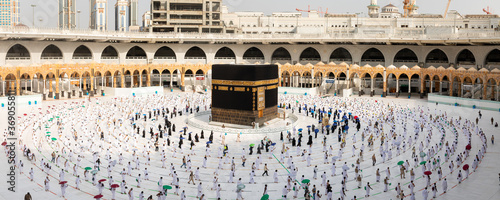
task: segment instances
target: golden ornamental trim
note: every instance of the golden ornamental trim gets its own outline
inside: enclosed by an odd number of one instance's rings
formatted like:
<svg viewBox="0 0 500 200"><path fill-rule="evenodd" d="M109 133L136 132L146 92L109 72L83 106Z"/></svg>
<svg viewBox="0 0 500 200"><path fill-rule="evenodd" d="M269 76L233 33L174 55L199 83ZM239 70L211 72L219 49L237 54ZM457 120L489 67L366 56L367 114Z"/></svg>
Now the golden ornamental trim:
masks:
<svg viewBox="0 0 500 200"><path fill-rule="evenodd" d="M270 80L252 81L241 81L223 80L212 80L212 84L223 85L243 86L256 86L272 84L276 84L278 83L278 79L272 79Z"/></svg>

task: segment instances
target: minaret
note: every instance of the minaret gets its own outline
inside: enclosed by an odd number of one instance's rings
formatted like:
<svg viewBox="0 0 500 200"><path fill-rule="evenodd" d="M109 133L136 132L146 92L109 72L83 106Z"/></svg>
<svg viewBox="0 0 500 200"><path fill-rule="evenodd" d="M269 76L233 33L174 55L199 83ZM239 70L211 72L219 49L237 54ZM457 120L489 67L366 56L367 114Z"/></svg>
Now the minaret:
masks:
<svg viewBox="0 0 500 200"><path fill-rule="evenodd" d="M371 18L378 18L379 16L379 11L380 7L377 4L377 0L371 0L371 3L368 7L367 5L368 9L368 13Z"/></svg>

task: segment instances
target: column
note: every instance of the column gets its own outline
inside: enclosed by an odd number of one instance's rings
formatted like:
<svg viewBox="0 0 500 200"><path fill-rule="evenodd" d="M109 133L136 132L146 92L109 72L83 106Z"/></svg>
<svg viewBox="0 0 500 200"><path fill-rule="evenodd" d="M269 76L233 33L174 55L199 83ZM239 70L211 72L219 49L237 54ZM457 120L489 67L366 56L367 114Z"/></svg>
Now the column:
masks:
<svg viewBox="0 0 500 200"><path fill-rule="evenodd" d="M138 79L139 82L138 87L142 87L142 85L143 79L142 81L143 75L141 74L137 75L140 77L138 77L139 81Z"/></svg>
<svg viewBox="0 0 500 200"><path fill-rule="evenodd" d="M95 81L94 83L95 79L93 76L90 76L91 83L90 85L90 89L89 96L92 97L94 96L94 87Z"/></svg>
<svg viewBox="0 0 500 200"><path fill-rule="evenodd" d="M42 92L43 96L43 100L46 100L45 89L45 79L43 76L42 80L43 78L43 88Z"/></svg>
<svg viewBox="0 0 500 200"><path fill-rule="evenodd" d="M450 80L449 83L449 95L450 97L453 96L453 84L454 86L453 80Z"/></svg>
<svg viewBox="0 0 500 200"><path fill-rule="evenodd" d="M33 78L31 78L30 82L31 80L30 85L31 85L30 90L32 93L34 92L33 87Z"/></svg>
<svg viewBox="0 0 500 200"><path fill-rule="evenodd" d="M68 78L68 92L67 93L68 99L71 98L71 80L69 75Z"/></svg>
<svg viewBox="0 0 500 200"><path fill-rule="evenodd" d="M104 92L104 90L103 90L105 86L104 81L106 78L103 76L101 76L101 96ZM107 85L107 82L106 83Z"/></svg>
<svg viewBox="0 0 500 200"><path fill-rule="evenodd" d="M20 84L20 79L16 79L16 96L20 96L20 87L21 89Z"/></svg>
<svg viewBox="0 0 500 200"><path fill-rule="evenodd" d="M420 76L420 84L421 82L420 89L420 98L423 98L424 96L425 79L422 79L422 76Z"/></svg>
<svg viewBox="0 0 500 200"><path fill-rule="evenodd" d="M56 83L55 94L55 99L59 99L60 98L59 95L60 95L59 90L60 90L59 85L60 81L58 76L56 76L55 79Z"/></svg>
<svg viewBox="0 0 500 200"><path fill-rule="evenodd" d="M162 75L160 71L159 82L159 86L163 86L162 81Z"/></svg>
<svg viewBox="0 0 500 200"><path fill-rule="evenodd" d="M171 73L169 75L170 77L170 81L169 86L172 90L173 86L173 74Z"/></svg>
<svg viewBox="0 0 500 200"><path fill-rule="evenodd" d="M396 80L396 96L398 99L399 95L399 77L397 77Z"/></svg>
<svg viewBox="0 0 500 200"><path fill-rule="evenodd" d="M121 87L122 88L126 87L125 86L124 82L125 80L125 78L123 74L122 74L120 78L122 79L120 79Z"/></svg>
<svg viewBox="0 0 500 200"><path fill-rule="evenodd" d="M147 87L150 87L151 85L151 74L149 73L148 72L146 76L147 80Z"/></svg>
<svg viewBox="0 0 500 200"><path fill-rule="evenodd" d="M439 93L441 96L442 90L442 81L440 81L439 84Z"/></svg>
<svg viewBox="0 0 500 200"><path fill-rule="evenodd" d="M387 96L387 79L386 72L384 69L383 76L383 92L382 96L385 97Z"/></svg>
<svg viewBox="0 0 500 200"><path fill-rule="evenodd" d="M370 96L373 97L374 93L374 79L375 78L371 77L371 85Z"/></svg>
<svg viewBox="0 0 500 200"><path fill-rule="evenodd" d="M463 93L462 89L463 81L465 80L461 80L458 86L458 97L462 97L462 93Z"/></svg>
<svg viewBox="0 0 500 200"><path fill-rule="evenodd" d="M181 74L181 84L180 89L183 91L185 91L185 74L183 71Z"/></svg>
<svg viewBox="0 0 500 200"><path fill-rule="evenodd" d="M494 91L496 91L493 89L497 86L493 85L491 87L491 96L489 100L493 100L495 96L496 96Z"/></svg>
<svg viewBox="0 0 500 200"><path fill-rule="evenodd" d="M411 96L411 78L412 77L408 78L408 95Z"/></svg>
<svg viewBox="0 0 500 200"><path fill-rule="evenodd" d="M429 93L433 93L433 90L434 80L430 80L430 86Z"/></svg>
<svg viewBox="0 0 500 200"><path fill-rule="evenodd" d="M334 79L335 81L334 80L335 89L335 94L338 93L338 84L337 77L336 75Z"/></svg>
<svg viewBox="0 0 500 200"><path fill-rule="evenodd" d="M51 80L49 78L49 95L48 95L51 99L53 95L53 85Z"/></svg>
<svg viewBox="0 0 500 200"><path fill-rule="evenodd" d="M487 82L483 82L483 92L482 99L485 100L486 100L487 96Z"/></svg>

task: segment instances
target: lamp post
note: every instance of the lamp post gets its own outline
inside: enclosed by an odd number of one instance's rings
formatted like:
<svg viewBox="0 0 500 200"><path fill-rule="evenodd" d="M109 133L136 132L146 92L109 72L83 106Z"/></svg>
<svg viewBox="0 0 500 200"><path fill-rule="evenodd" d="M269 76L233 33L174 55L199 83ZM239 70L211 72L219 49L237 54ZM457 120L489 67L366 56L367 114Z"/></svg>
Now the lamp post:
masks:
<svg viewBox="0 0 500 200"><path fill-rule="evenodd" d="M32 11L33 15L32 27L35 27L35 13L34 15L36 5L35 4L31 4L31 5L33 12Z"/></svg>

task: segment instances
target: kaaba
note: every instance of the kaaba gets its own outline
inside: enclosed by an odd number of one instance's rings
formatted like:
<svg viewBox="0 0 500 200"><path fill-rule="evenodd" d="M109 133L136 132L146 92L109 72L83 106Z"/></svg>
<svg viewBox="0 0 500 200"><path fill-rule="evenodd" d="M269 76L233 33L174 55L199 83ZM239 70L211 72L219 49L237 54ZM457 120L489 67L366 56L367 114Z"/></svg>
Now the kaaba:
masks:
<svg viewBox="0 0 500 200"><path fill-rule="evenodd" d="M278 65L212 65L212 121L222 123L253 126L253 122L261 124L277 117L278 113L277 105L278 99Z"/></svg>

